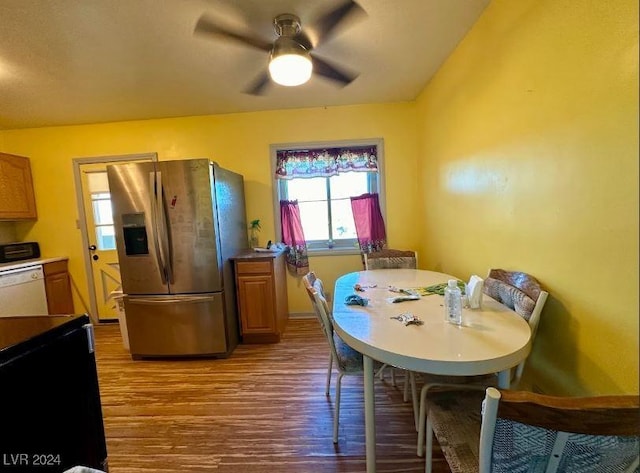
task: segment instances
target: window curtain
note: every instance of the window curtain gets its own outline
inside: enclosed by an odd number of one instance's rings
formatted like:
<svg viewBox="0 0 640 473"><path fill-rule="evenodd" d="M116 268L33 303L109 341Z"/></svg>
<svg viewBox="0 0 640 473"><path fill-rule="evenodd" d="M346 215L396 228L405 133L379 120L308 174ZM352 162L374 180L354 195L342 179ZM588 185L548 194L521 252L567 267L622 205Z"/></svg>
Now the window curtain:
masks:
<svg viewBox="0 0 640 473"><path fill-rule="evenodd" d="M280 200L281 229L283 241L289 248L289 250L286 258L288 267L290 271L297 275L303 275L309 273L309 266L306 242L301 222L299 207L297 200L292 201Z"/></svg>
<svg viewBox="0 0 640 473"><path fill-rule="evenodd" d="M368 253L382 250L386 245L386 230L379 203L379 197L377 193L368 193L363 195L351 198L351 204L359 247L363 253Z"/></svg>
<svg viewBox="0 0 640 473"><path fill-rule="evenodd" d="M278 150L276 158L276 179L286 179L320 177L328 177L336 175L342 172L374 172L378 172L377 151L376 146L332 148L306 150L302 149L294 150Z"/></svg>

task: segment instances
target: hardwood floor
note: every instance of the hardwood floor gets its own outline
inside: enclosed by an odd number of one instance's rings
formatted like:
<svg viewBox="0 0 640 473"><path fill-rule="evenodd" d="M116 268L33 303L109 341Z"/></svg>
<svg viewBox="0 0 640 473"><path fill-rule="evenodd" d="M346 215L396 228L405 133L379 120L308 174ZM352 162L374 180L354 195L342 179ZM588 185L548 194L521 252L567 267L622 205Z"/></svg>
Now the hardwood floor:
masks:
<svg viewBox="0 0 640 473"><path fill-rule="evenodd" d="M117 324L95 327L97 363L110 469L110 473L172 472L270 473L365 472L364 421L361 375L343 377L339 444L332 443L332 420L334 400L333 379L330 399L323 394L329 351L316 320L290 320L282 341L278 344L258 345L239 345L228 359L200 359L169 361L133 361L123 347ZM424 472L424 459L416 457L416 440L411 403L403 403L401 388L376 380L377 466L379 472ZM434 463L434 473L450 473L445 461L436 448Z"/></svg>

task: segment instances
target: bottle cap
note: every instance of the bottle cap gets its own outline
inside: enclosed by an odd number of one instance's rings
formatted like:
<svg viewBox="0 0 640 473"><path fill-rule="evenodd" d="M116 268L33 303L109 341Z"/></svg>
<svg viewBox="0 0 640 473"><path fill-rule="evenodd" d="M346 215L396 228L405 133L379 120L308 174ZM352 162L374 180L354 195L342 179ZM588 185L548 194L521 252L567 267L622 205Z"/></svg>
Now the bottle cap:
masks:
<svg viewBox="0 0 640 473"><path fill-rule="evenodd" d="M448 282L448 287L453 288L457 288L457 280L453 279L449 279Z"/></svg>

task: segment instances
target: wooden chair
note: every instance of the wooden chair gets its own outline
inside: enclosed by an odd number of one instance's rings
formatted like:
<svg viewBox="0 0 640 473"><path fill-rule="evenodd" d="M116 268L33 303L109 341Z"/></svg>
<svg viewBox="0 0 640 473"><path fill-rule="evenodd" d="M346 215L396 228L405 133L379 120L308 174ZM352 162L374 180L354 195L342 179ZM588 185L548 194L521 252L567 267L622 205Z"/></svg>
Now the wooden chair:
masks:
<svg viewBox="0 0 640 473"><path fill-rule="evenodd" d="M521 391L500 390L493 388L483 390L466 388L461 390L432 390L427 397L428 410L426 472L431 473L432 439L434 433L453 473L516 473L520 472L571 473L629 473L638 472L640 427L640 407L638 395L629 395L575 398L550 396Z"/></svg>
<svg viewBox="0 0 640 473"><path fill-rule="evenodd" d="M542 290L540 283L532 276L522 272L512 272L499 269L491 269L483 285L483 292L514 310L526 320L530 326L532 343L535 338L542 311L548 297L548 292ZM417 452L418 456L422 456L425 436L425 419L426 415L425 400L428 390L438 386L464 386L468 384L475 384L483 387L494 386L498 385L497 373L483 376L459 377L444 377L433 375L425 375L425 381L420 394L420 406L418 416L418 431ZM526 360L523 360L512 372L510 383L512 387L517 387L520 381L525 366Z"/></svg>
<svg viewBox="0 0 640 473"><path fill-rule="evenodd" d="M408 269L417 269L417 255L415 251L409 250L384 249L376 252L366 253L363 254L363 261L365 270L380 269L399 269L403 268Z"/></svg>
<svg viewBox="0 0 640 473"><path fill-rule="evenodd" d="M315 273L311 272L302 278L304 286L311 301L315 313L329 345L330 351L329 367L327 373L326 387L325 394L329 397L331 375L334 361L339 373L336 381L335 394L335 402L333 426L333 442L338 443L340 402L342 378L346 375L362 375L364 371L362 354L351 348L334 332L330 309L325 296L322 281L316 277Z"/></svg>

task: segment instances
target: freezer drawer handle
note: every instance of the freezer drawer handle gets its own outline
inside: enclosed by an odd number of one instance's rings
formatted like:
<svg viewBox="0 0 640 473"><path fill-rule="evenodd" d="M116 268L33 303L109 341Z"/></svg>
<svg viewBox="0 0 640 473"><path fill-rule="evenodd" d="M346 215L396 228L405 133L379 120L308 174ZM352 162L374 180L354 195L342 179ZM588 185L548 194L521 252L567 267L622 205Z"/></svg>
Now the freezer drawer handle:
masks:
<svg viewBox="0 0 640 473"><path fill-rule="evenodd" d="M198 303L213 300L213 296L182 296L178 298L146 298L142 297L130 298L128 300L129 303L146 304L162 304L185 303Z"/></svg>

